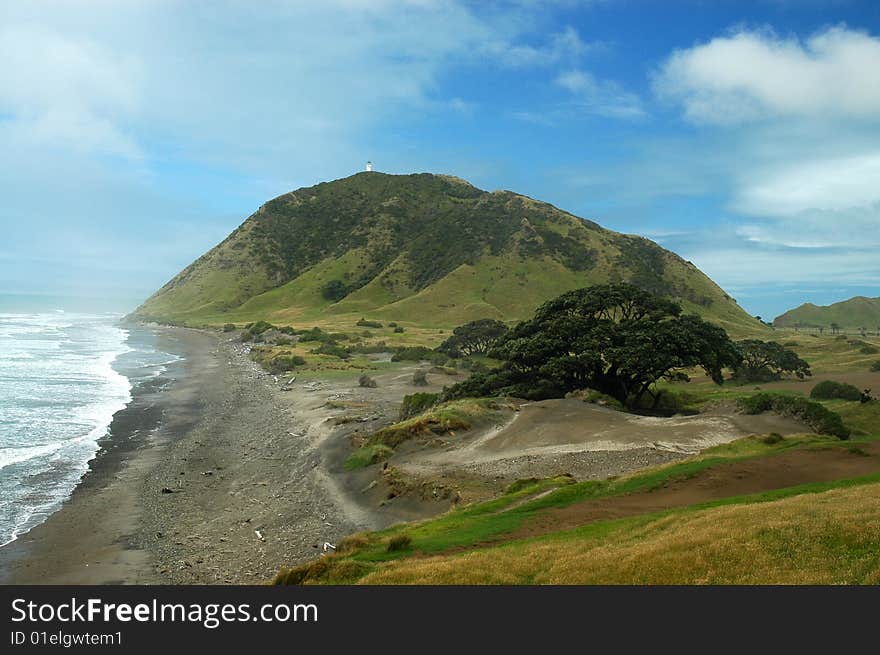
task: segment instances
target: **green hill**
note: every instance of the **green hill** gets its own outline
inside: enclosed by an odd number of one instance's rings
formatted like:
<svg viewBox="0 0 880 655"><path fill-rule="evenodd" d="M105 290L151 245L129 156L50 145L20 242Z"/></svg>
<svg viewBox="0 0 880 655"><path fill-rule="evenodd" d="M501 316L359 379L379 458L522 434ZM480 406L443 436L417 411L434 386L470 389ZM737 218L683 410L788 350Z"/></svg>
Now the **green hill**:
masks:
<svg viewBox="0 0 880 655"><path fill-rule="evenodd" d="M870 298L862 296L858 296L853 298L826 306L818 306L811 303L806 303L779 316L773 322L776 327L820 327L829 328L833 323L843 328L864 328L871 331L880 329L880 298Z"/></svg>
<svg viewBox="0 0 880 655"><path fill-rule="evenodd" d="M567 290L598 283L627 281L651 291L678 299L685 307L739 333L762 331L762 326L737 305L735 301L693 265L645 238L616 233L545 203L508 191L485 192L456 177L429 174L391 175L372 172L300 189L268 201L221 243L187 267L136 310L135 318L190 325L204 325L261 320L291 324L341 323L363 316L429 327L451 327L473 319L491 317L504 320L525 319L542 302Z"/></svg>

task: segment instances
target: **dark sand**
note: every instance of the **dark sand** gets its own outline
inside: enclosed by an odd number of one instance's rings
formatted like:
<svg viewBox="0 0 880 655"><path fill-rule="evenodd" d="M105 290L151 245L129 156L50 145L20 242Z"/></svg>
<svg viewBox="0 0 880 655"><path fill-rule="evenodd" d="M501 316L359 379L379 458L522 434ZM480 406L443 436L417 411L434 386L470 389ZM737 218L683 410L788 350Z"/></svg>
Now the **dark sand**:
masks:
<svg viewBox="0 0 880 655"><path fill-rule="evenodd" d="M280 565L313 557L324 540L333 542L361 526L346 521L312 469L319 463L313 445L290 434L294 422L276 403L276 393L249 359L215 334L183 329L161 329L163 349L185 355L185 361L164 390L141 393L113 419L109 436L101 443L105 450L90 463L90 470L62 508L38 526L0 550L0 582L5 584L214 583L256 583L270 579Z"/></svg>

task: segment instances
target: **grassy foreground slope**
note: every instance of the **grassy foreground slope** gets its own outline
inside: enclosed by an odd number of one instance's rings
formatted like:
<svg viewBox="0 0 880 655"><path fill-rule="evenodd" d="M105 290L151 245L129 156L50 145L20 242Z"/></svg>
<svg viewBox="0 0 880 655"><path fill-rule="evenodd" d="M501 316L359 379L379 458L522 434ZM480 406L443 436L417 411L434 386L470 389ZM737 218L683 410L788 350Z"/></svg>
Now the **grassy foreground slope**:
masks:
<svg viewBox="0 0 880 655"><path fill-rule="evenodd" d="M266 320L276 323L343 324L361 316L432 327L452 327L477 318L516 320L528 317L540 303L567 290L599 283L626 281L650 291L677 299L689 311L696 312L739 334L762 332L766 329L696 267L647 239L616 233L545 203L508 191L485 192L455 177L427 174L399 175L360 173L350 177L294 191L265 203L223 242L191 264L146 301L135 313L137 318L192 325L205 325Z"/></svg>
<svg viewBox="0 0 880 655"><path fill-rule="evenodd" d="M872 298L858 296L853 298L826 306L820 306L810 303L806 303L779 316L773 322L776 327L818 327L829 328L832 324L836 324L842 328L857 329L863 328L869 331L880 330L880 297Z"/></svg>
<svg viewBox="0 0 880 655"><path fill-rule="evenodd" d="M502 497L456 509L435 519L352 536L340 544L339 553L277 574L276 583L319 584L357 583L370 584L639 584L744 583L880 584L880 403L828 402L856 433L850 441L812 434L753 436L715 447L680 462L608 480L576 482L568 476L515 483Z"/></svg>

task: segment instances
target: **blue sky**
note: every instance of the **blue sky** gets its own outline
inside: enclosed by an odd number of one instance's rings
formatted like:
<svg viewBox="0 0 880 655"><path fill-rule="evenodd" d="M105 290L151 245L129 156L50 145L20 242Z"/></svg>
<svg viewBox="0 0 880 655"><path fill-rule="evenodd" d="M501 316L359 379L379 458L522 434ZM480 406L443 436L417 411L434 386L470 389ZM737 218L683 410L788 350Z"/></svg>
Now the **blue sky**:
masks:
<svg viewBox="0 0 880 655"><path fill-rule="evenodd" d="M175 2L171 0L3 1L0 14L0 293L100 296L128 310L236 227L265 200L295 188L350 175L370 159L384 172L430 171L456 174L485 189L505 188L531 195L620 231L646 235L696 263L752 312L770 318L807 300L823 304L859 294L880 294L880 2L798 0L649 2L637 0L462 2L450 0L372 0Z"/></svg>

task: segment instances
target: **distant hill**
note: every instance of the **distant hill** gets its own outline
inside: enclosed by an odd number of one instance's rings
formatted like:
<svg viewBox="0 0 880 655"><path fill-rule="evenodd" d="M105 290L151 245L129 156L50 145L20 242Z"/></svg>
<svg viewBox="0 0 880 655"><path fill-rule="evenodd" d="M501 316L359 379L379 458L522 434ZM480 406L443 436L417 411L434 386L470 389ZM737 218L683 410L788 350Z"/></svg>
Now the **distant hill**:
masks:
<svg viewBox="0 0 880 655"><path fill-rule="evenodd" d="M762 326L694 265L645 238L616 233L543 202L508 191L485 192L456 177L430 174L394 175L367 172L291 192L265 203L225 240L180 272L134 312L136 318L193 325L262 320L292 324L324 323L362 316L426 326L448 327L486 316L508 321L528 317L540 303L570 289L600 283L625 280L653 292L678 299L685 307L737 332L763 330Z"/></svg>
<svg viewBox="0 0 880 655"><path fill-rule="evenodd" d="M880 330L880 298L870 298L862 296L857 296L850 299L826 306L818 306L811 303L807 303L789 311L774 319L773 324L778 327L830 327L833 322L843 328L864 328L868 330Z"/></svg>

